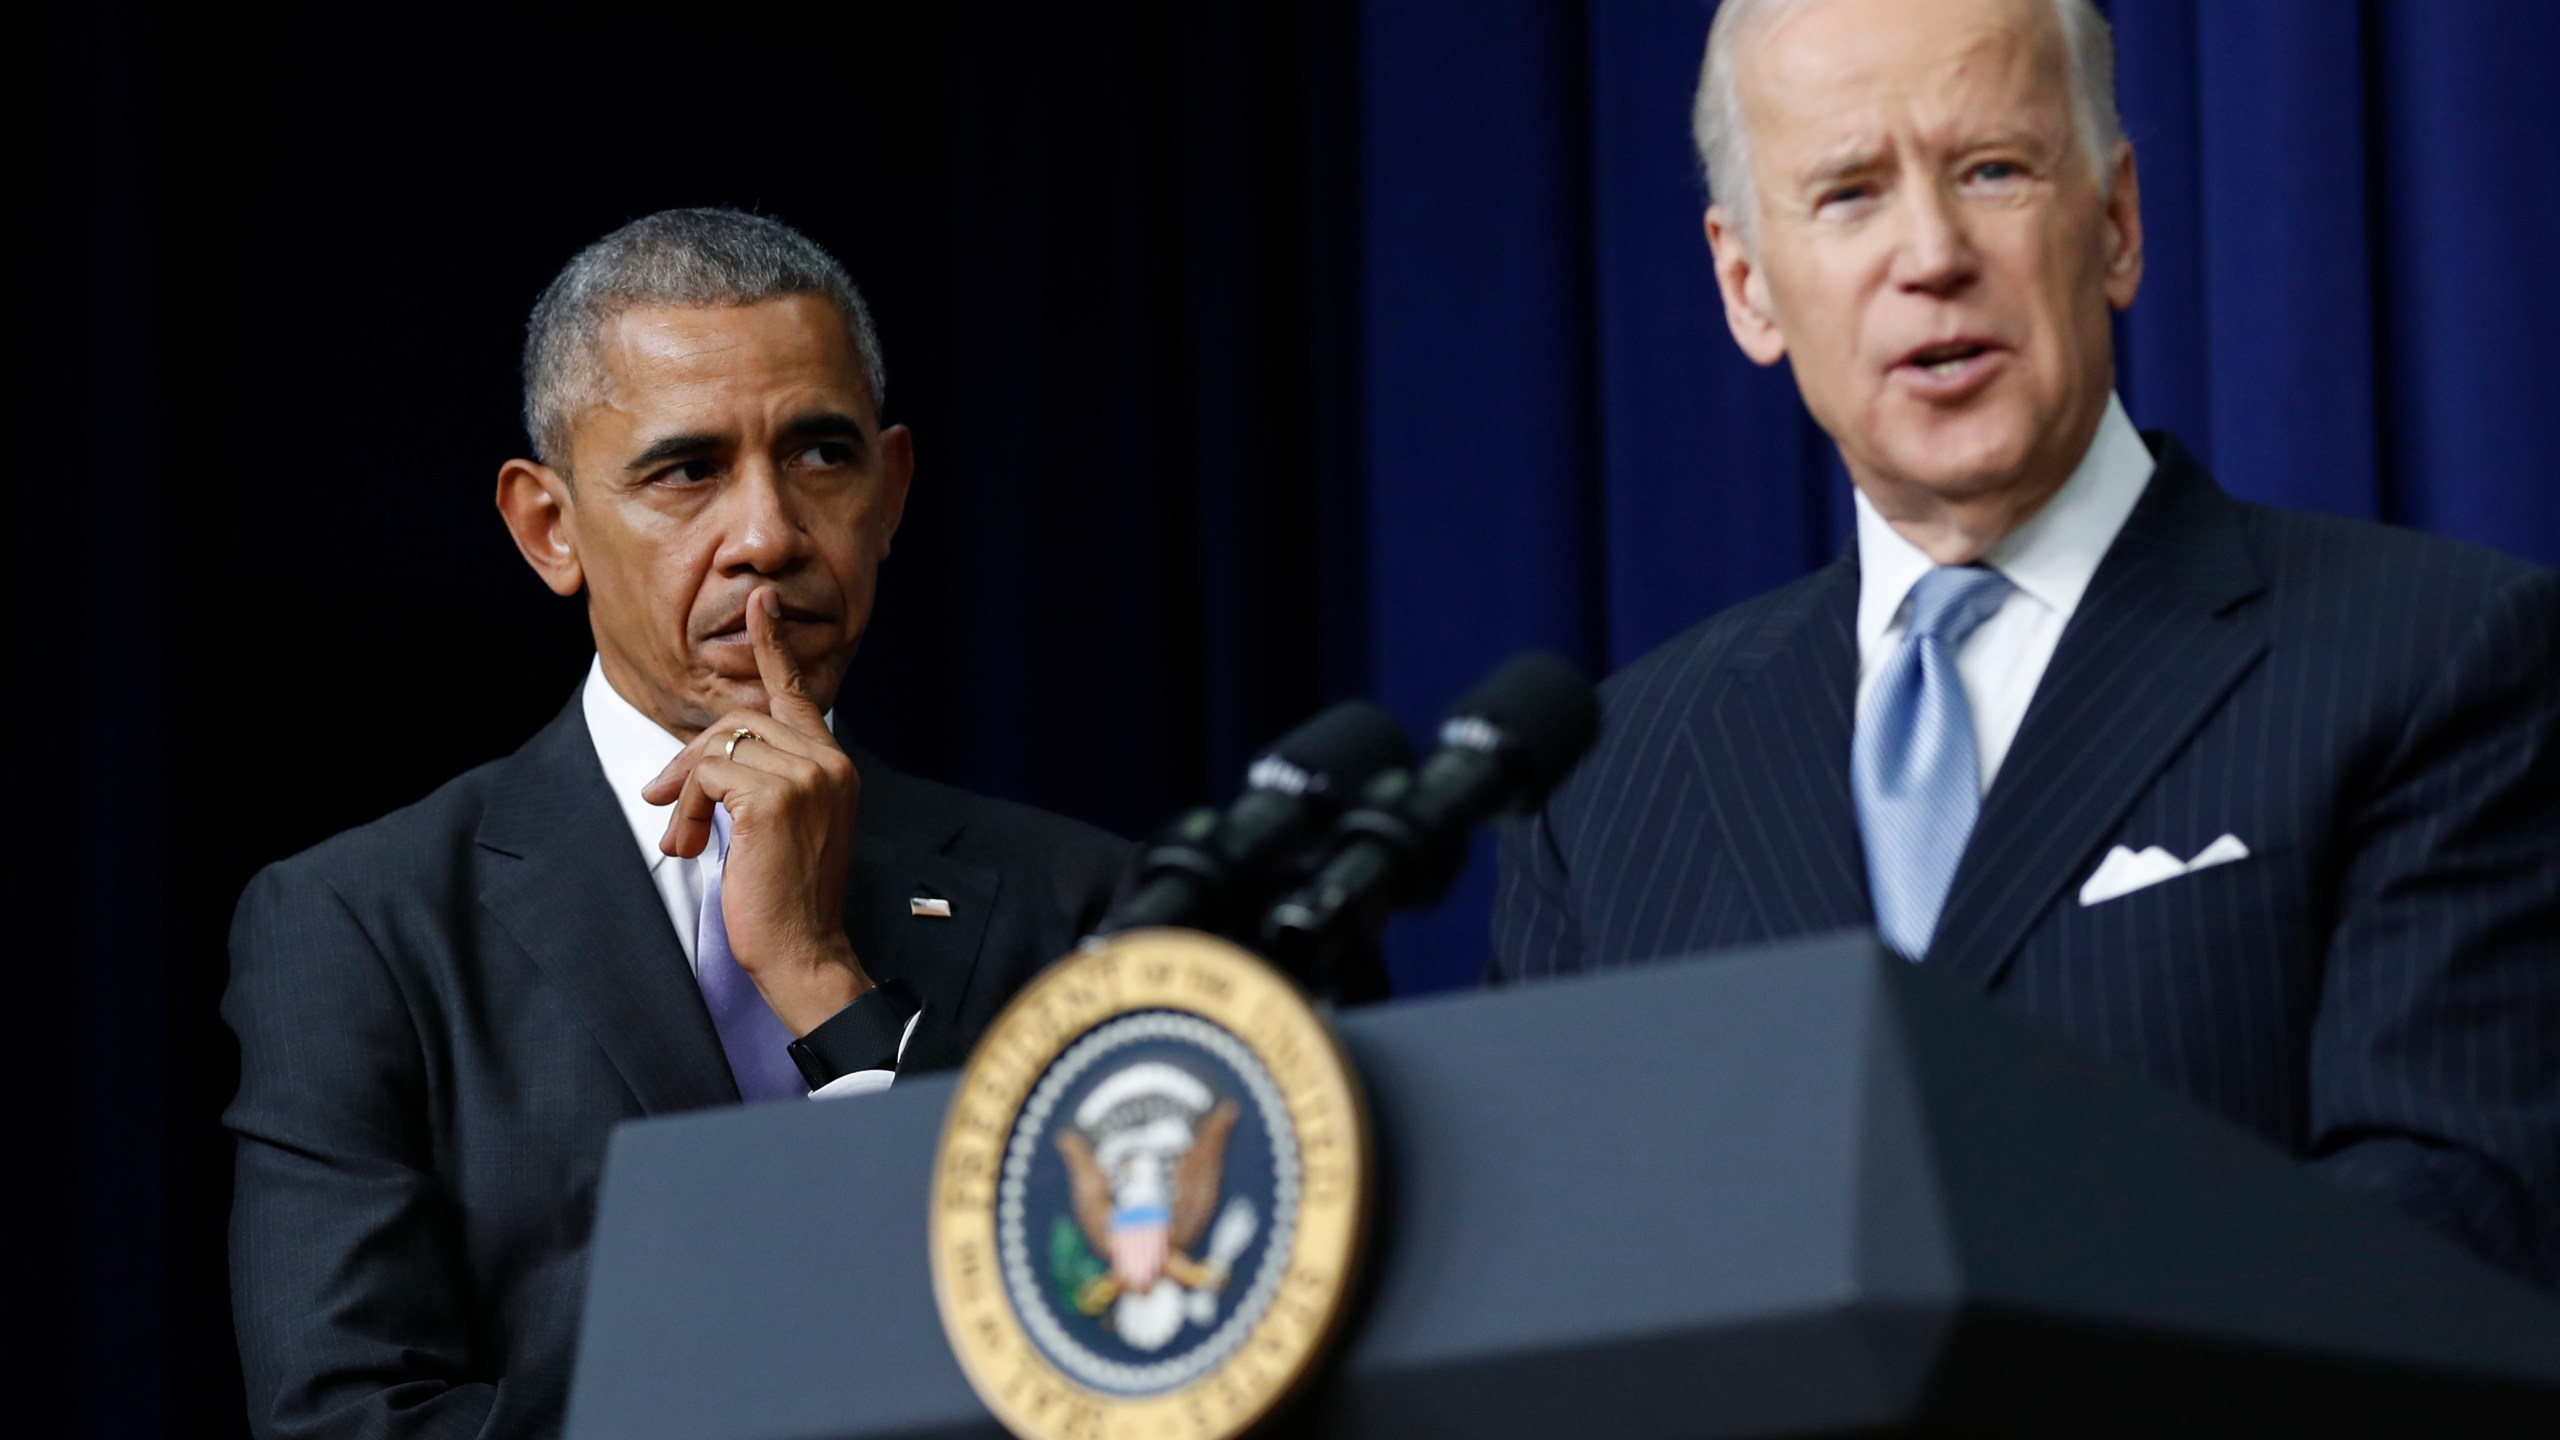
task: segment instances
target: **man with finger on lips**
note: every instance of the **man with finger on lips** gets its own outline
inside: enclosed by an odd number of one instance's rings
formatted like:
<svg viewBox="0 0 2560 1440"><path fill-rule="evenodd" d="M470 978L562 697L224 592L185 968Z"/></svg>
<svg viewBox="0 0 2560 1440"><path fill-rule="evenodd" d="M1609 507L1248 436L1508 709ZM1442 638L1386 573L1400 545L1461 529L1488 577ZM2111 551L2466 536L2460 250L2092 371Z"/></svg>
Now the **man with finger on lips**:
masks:
<svg viewBox="0 0 2560 1440"><path fill-rule="evenodd" d="M829 715L861 637L913 472L910 435L879 421L884 369L867 310L840 265L786 225L733 211L687 209L638 219L573 258L534 308L525 349L525 421L538 456L501 467L496 503L519 550L552 591L585 597L597 655L577 695L515 755L463 775L419 803L265 869L239 903L224 1016L241 1041L242 1087L224 1118L239 1139L232 1235L234 1309L253 1427L261 1436L546 1435L558 1431L583 1290L585 1249L607 1134L620 1120L721 1104L851 1095L959 1061L1005 999L1097 921L1132 847L1092 827L902 774L838 738Z"/></svg>

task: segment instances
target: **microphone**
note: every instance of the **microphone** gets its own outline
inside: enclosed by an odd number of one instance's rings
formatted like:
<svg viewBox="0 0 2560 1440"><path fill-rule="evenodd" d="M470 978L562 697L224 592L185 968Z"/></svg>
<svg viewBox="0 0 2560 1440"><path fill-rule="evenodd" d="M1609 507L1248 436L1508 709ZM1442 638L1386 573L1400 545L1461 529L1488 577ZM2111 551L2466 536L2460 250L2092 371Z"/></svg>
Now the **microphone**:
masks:
<svg viewBox="0 0 2560 1440"><path fill-rule="evenodd" d="M1394 718L1374 703L1353 698L1334 705L1281 738L1249 766L1244 794L1224 813L1206 807L1191 811L1169 826L1142 858L1135 885L1107 914L1095 935L1153 926L1175 925L1223 933L1232 930L1268 900L1272 886L1266 872L1308 848L1371 778L1411 766L1411 750Z"/></svg>
<svg viewBox="0 0 2560 1440"><path fill-rule="evenodd" d="M1420 771L1390 770L1376 777L1335 829L1333 845L1311 882L1268 912L1263 933L1275 959L1295 973L1321 974L1345 939L1376 934L1391 909L1438 900L1463 867L1471 830L1500 811L1534 807L1572 767L1596 739L1601 715L1593 688L1573 666L1554 656L1527 653L1506 663L1453 708L1440 730L1440 748Z"/></svg>

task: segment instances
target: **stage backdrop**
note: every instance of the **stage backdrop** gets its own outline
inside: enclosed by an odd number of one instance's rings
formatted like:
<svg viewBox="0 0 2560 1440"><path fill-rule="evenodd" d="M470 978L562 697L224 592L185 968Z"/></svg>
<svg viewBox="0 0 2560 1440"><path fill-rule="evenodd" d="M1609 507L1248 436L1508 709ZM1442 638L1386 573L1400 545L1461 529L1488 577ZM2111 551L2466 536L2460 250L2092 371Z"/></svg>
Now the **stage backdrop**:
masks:
<svg viewBox="0 0 2560 1440"><path fill-rule="evenodd" d="M1594 0L1588 7L1375 0L1364 8L1365 338L1372 657L1378 693L1417 725L1504 653L1529 645L1558 648L1602 672L1635 659L1703 617L1829 560L1849 533L1847 484L1784 374L1750 367L1727 338L1700 229L1703 189L1686 130L1709 7L1694 0ZM2138 425L2175 430L2242 498L2398 522L2560 565L2560 409L2546 352L2560 329L2559 5L2457 0L2114 0L2122 111L2140 166L2149 262L2140 300L2119 326L2122 393ZM1479 861L1441 913L1401 924L1391 958L1405 988L1466 984L1481 965L1492 875Z"/></svg>

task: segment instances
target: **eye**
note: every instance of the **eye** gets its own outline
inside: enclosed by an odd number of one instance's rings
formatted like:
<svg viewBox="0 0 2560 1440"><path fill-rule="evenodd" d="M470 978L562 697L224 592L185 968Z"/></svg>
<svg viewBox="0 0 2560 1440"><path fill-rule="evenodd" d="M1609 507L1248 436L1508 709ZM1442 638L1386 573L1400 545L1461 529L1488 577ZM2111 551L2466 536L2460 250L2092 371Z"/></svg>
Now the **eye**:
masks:
<svg viewBox="0 0 2560 1440"><path fill-rule="evenodd" d="M2025 173L2024 168L2014 161L2002 160L1989 160L1978 164L1970 171L1970 178L1976 181L1996 185L2022 178Z"/></svg>
<svg viewBox="0 0 2560 1440"><path fill-rule="evenodd" d="M1845 224L1860 222L1880 205L1880 188L1871 181L1856 181L1835 184L1816 192L1813 214L1818 219Z"/></svg>
<svg viewBox="0 0 2560 1440"><path fill-rule="evenodd" d="M649 476L649 483L655 485L682 486L698 485L709 480L714 473L713 462L708 459L698 458L680 462Z"/></svg>
<svg viewBox="0 0 2560 1440"><path fill-rule="evenodd" d="M796 455L794 463L811 468L837 468L851 465L855 460L852 446L840 441L825 441L808 446Z"/></svg>

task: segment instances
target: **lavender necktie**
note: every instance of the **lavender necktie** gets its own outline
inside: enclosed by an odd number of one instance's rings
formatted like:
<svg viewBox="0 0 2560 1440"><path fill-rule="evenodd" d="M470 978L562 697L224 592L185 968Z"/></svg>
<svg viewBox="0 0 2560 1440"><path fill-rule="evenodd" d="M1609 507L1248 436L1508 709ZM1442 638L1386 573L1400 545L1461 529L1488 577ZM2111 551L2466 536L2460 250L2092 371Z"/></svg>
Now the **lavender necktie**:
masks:
<svg viewBox="0 0 2560 1440"><path fill-rule="evenodd" d="M732 827L725 807L715 807L714 822L718 861L708 867L697 931L697 980L742 1097L748 1101L806 1097L808 1088L788 1050L792 1037L731 953L722 907L722 880Z"/></svg>

